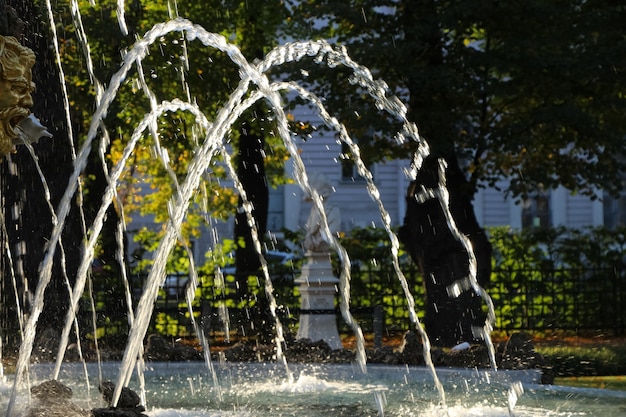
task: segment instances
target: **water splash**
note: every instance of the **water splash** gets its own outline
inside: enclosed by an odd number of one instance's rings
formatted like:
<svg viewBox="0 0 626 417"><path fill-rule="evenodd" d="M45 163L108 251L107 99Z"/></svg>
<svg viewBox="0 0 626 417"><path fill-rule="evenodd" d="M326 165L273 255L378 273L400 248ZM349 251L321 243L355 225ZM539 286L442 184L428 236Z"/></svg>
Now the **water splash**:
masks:
<svg viewBox="0 0 626 417"><path fill-rule="evenodd" d="M331 236L320 196L309 184L307 172L288 127L279 92L294 91L315 108L326 125L336 131L355 157L358 172L366 181L368 192L379 208L382 222L391 242L390 252L395 272L403 287L411 320L419 330L424 346L424 354L439 394L441 404L445 407L445 393L429 356L430 344L415 310L415 303L398 261L399 242L391 227L391 217L384 207L371 173L359 157L360 150L343 125L328 113L319 98L296 84L281 82L270 82L265 73L285 63L309 58L320 65L343 66L352 71L349 82L364 89L373 99L377 108L402 119L402 130L393 136L398 142L413 141L419 146L408 174L414 178L429 151L428 146L419 136L416 125L406 120L406 107L397 97L389 95L388 88L383 81L375 80L369 70L352 61L344 48L334 48L325 41L294 42L276 48L256 65L250 64L236 47L221 36L207 31L183 19L178 18L156 26L126 52L121 69L111 78L106 91L96 79L90 66L89 72L97 91L96 108L86 139L75 159L74 169L69 184L56 213L57 220L42 264L40 280L35 295L35 305L25 329L24 341L18 361L13 398L31 355L35 328L43 301L43 293L51 278L54 253L61 245L61 233L70 209L70 202L80 185L79 178L87 163L87 158L98 132L105 132L104 117L132 67L136 66L144 94L150 99L151 111L138 125L118 162L107 176L109 182L94 222L85 235L90 237L83 245L83 257L70 301L72 314L76 313L78 300L83 294L97 239L101 231L107 209L116 199L119 178L144 131L149 130L155 139L155 153L159 156L175 185L175 192L169 203L170 218L165 235L154 255L154 263L135 314L129 311L130 335L120 370L119 379L114 397L118 399L122 387L127 383L137 362L141 365L142 346L159 288L165 278L165 262L179 237L179 231L191 199L212 160L221 154L233 181L244 201L244 207L250 224L254 226L251 206L235 173L223 143L228 132L240 116L257 101L264 100L269 103L276 117L278 133L294 162L296 180L312 197L313 203L321 213L326 236ZM171 32L183 32L189 42L196 41L227 54L240 70L241 80L212 123L208 121L188 95L187 103L177 99L159 104L144 80L141 64L149 49L159 38ZM167 152L159 145L156 121L162 114L179 110L188 112L195 117L205 136L189 166L189 173L180 184L168 161ZM334 236L331 242L341 261L340 306L343 319L349 324L357 338L357 360L360 370L366 371L365 343L362 331L350 313L350 256ZM260 258L271 312L276 321L277 357L283 361L289 382L292 378L281 350L283 341L282 326L277 317L272 284L257 232L253 226L254 244ZM439 190L426 190L429 198L438 198L449 216L444 183ZM475 277L475 261L470 260L470 286L482 296L487 294L477 285ZM187 302L191 306L198 275L192 270L190 284L186 291ZM450 215L449 226L471 254L471 246L456 229ZM118 19L124 32L123 1L118 1ZM208 343L203 339L207 366L211 368ZM106 140L101 142L99 150L103 165ZM59 350L61 359L67 343L65 336ZM126 229L122 221L118 226L118 236ZM251 85L258 89L244 99ZM382 415L385 402L380 398L378 402ZM90 63L88 46L84 53ZM66 324L64 334L69 333L70 326ZM127 287L127 302L131 293ZM81 27L79 13L76 20ZM78 13L77 6L71 10ZM490 332L486 325L485 334Z"/></svg>

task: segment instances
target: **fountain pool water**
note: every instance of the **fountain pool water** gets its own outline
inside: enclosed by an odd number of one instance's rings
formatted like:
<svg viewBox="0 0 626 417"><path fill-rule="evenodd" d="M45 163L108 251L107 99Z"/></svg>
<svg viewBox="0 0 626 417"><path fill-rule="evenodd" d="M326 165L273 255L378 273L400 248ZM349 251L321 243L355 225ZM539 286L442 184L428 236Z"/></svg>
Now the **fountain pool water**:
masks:
<svg viewBox="0 0 626 417"><path fill-rule="evenodd" d="M282 366L267 363L243 364L222 363L214 366L221 384L217 388L206 370L192 363L148 363L145 373L146 394L148 405L145 413L153 417L181 417L230 416L234 417L273 416L321 417L326 416L388 416L459 417L464 416L499 417L564 417L575 416L598 417L626 415L626 392L603 390L545 386L536 384L538 374L533 371L498 371L446 369L439 370L439 375L448 395L448 405L445 410L437 405L439 396L433 386L430 374L425 368L389 366L369 366L366 375L349 365L291 365L296 378L294 382L287 382ZM96 391L88 400L81 380L83 371L80 365L72 364L63 368L59 379L74 390L74 402L84 408L98 406ZM53 368L51 364L33 365L31 376L34 382L48 377ZM102 370L104 379L114 379L119 370L117 362L104 365ZM511 385L521 384L523 392L510 412ZM6 387L0 385L0 412L6 408ZM91 375L97 375L94 363L89 365ZM137 387L137 381L132 380L130 387Z"/></svg>
<svg viewBox="0 0 626 417"><path fill-rule="evenodd" d="M405 119L406 109L397 98L389 97L384 83L373 79L370 71L353 62L343 50L334 48L322 41L299 42L276 48L255 65L248 62L237 48L222 38L180 18L154 27L126 53L122 67L107 83L106 90L98 83L96 109L90 129L76 158L74 171L65 194L54 211L55 226L46 248L38 285L23 333L23 339L13 381L0 381L0 410L9 417L20 411L28 402L26 386L50 379L57 379L73 389L75 402L85 408L98 407L97 390L87 388L97 386L100 376L117 382L117 397L122 386L127 385L145 394L148 415L154 416L355 416L512 416L614 415L623 411L624 395L615 392L546 388L536 384L537 375L522 373L434 370L429 354L429 341L419 322L412 298L398 262L398 240L371 173L359 158L355 161L371 196L379 207L383 226L389 235L392 258L397 277L403 283L410 317L421 335L428 368L366 366L362 332L349 313L350 281L349 256L334 237L330 243L342 262L340 291L342 317L351 327L358 341L355 366L287 364L280 351L283 341L282 326L276 317L277 364L213 364L202 332L197 333L204 347L206 367L191 363L141 363L142 346L159 288L165 279L165 263L174 246L191 199L214 158L220 155L238 191L245 201L245 193L234 172L224 138L242 113L258 100L266 100L274 113L278 132L294 163L296 180L312 198L321 215L326 235L331 237L320 196L309 184L307 172L289 130L279 91L290 91L309 102L323 120L358 157L359 149L343 126L325 111L322 100L299 86L285 82L270 82L266 74L267 69L308 57L319 64L342 65L352 71L349 81L371 95L377 107L401 119L403 127L394 137L399 141L414 140L418 147L410 173L414 175L428 151L428 145L420 139L415 125ZM172 185L175 191L170 204L170 217L137 308L128 315L131 328L122 362L101 364L69 364L63 362L79 301L83 293L106 212L116 198L120 177L145 131L155 129L159 116L176 110L192 113L205 136L195 151L186 178ZM151 99L150 113L141 120L119 160L109 171L108 186L93 224L88 225L81 262L58 352L56 364L30 364L38 317L41 313L44 293L51 278L55 252L62 247L61 236L75 193L80 192L79 181L96 137L105 130L104 117L133 66L142 74L141 63L152 45L166 34L174 31L185 33L186 41L197 41L226 53L238 68L242 80L213 120L208 120L192 99L156 102L145 79L138 75L139 88ZM154 154L161 157L166 170L171 169L169 158L155 138ZM422 198L438 198L445 208L445 191L425 189ZM273 289L265 260L261 259L269 299ZM470 270L469 289L485 294L476 284L475 270ZM189 306L197 283L197 276L192 276L187 293ZM250 202L243 205L253 225ZM258 236L254 236L257 252L262 252ZM467 244L451 222L450 228ZM277 307L270 299L270 310ZM470 258L470 269L476 265Z"/></svg>

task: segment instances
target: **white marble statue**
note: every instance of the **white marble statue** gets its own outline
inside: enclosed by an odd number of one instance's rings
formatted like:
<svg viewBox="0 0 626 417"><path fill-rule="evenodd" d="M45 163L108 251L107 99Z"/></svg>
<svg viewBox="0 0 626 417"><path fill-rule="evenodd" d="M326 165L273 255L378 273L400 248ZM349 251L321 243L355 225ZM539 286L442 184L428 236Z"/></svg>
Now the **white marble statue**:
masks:
<svg viewBox="0 0 626 417"><path fill-rule="evenodd" d="M305 225L306 234L303 245L306 252L329 252L331 237L325 232L319 211L314 204ZM335 234L340 231L341 221L340 208L332 204L327 203L327 199L333 191L333 187L325 175L320 173L314 173L309 178L309 183L311 187L317 191L323 202L328 226L331 234ZM305 198L306 201L312 201L312 197L308 194Z"/></svg>

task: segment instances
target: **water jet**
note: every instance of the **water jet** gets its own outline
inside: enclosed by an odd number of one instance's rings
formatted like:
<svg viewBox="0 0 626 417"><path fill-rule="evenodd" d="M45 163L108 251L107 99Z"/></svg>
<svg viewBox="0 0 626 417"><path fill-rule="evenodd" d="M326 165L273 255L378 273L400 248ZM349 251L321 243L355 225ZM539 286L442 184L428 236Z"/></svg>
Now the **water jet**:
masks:
<svg viewBox="0 0 626 417"><path fill-rule="evenodd" d="M311 185L310 177L290 132L280 92L287 91L307 101L318 113L320 118L358 155L358 146L341 123L327 112L321 99L298 85L283 81L271 81L266 73L273 68L306 58L323 65L327 62L347 68L351 73L350 81L370 94L377 107L399 118L403 127L398 136L416 142L418 150L409 171L415 176L428 153L428 145L420 138L415 125L406 119L406 108L397 98L390 96L382 81L375 80L369 70L352 61L344 49L333 47L325 41L294 42L277 47L255 64L250 63L236 47L221 36L179 18L154 26L126 52L122 65L106 84L98 97L90 128L75 160L74 169L66 191L55 211L55 223L40 270L39 284L23 329L23 340L12 381L1 383L0 410L10 417L29 403L28 384L50 379L62 381L72 388L75 402L85 410L99 405L95 391L90 389L106 378L117 382L110 395L112 405L117 404L124 387L131 386L139 392L149 415L174 416L229 415L233 416L276 415L322 416L330 413L342 415L434 416L479 415L508 416L570 415L583 409L589 415L604 415L624 401L622 393L548 388L537 385L537 374L471 370L434 369L427 335L419 323L412 298L397 258L399 244L372 175L361 159L355 163L373 200L378 204L383 225L389 236L392 261L397 279L402 282L411 318L422 339L426 366L422 368L367 365L362 331L350 312L350 256L336 238L322 193ZM350 326L357 340L355 360L351 365L296 365L287 363L281 350L284 340L282 325L275 314L276 304L271 298L273 288L266 262L263 258L259 235L255 238L276 329L275 363L239 364L214 361L202 331L196 332L204 350L204 367L194 363L143 363L143 344L159 289L166 277L166 260L173 250L192 198L213 160L220 155L237 191L245 198L245 193L234 172L225 138L243 112L260 100L268 102L277 122L277 130L294 164L294 179L311 197L328 250L336 252L341 263L338 285L342 319ZM109 207L117 200L120 179L144 133L152 129L161 115L180 111L189 112L203 133L186 175L176 186L170 204L170 213L165 232L154 254L154 261L138 304L129 314L130 332L121 362L101 364L90 363L68 364L63 362L81 297L84 293L98 239ZM106 122L106 114L132 69L140 66L154 44L172 32L184 33L185 39L224 52L238 68L241 79L225 104L211 121L193 101L176 98L152 103L151 110L137 125L122 154L109 171L107 187L94 221L87 227L77 279L68 302L70 307L59 345L56 363L30 364L37 323L41 311L45 289L51 280L54 255L60 246L61 235L95 141ZM186 294L187 305L191 306L199 279L192 270ZM421 198L438 198L446 208L443 189L424 189ZM168 168L169 161L162 148L154 144L154 151ZM250 206L244 205L249 221L254 224ZM149 96L150 89L143 78L141 89ZM602 398L601 404L590 404L589 398ZM470 282L468 290L476 290L476 282ZM451 224L452 233L460 234Z"/></svg>

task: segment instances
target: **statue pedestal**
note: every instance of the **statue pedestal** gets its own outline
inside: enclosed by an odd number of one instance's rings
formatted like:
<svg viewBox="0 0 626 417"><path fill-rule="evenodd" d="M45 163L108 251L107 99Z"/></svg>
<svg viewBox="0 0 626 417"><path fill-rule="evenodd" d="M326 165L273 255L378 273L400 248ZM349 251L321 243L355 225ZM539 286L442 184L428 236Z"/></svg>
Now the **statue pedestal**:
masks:
<svg viewBox="0 0 626 417"><path fill-rule="evenodd" d="M334 298L339 280L333 274L330 259L330 254L325 252L306 252L307 262L303 267L301 276L294 281L299 285L301 296L301 309L297 339L309 339L313 342L323 340L334 350L343 348L337 328Z"/></svg>

